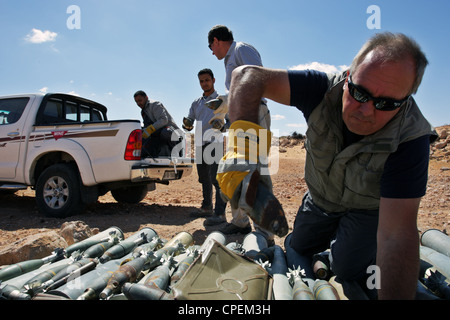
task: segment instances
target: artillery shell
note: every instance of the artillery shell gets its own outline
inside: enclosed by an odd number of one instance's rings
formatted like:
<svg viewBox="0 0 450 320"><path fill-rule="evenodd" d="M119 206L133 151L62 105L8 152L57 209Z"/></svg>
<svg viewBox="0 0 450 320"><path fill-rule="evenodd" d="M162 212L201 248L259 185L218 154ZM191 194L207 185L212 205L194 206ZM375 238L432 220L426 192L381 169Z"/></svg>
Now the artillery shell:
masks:
<svg viewBox="0 0 450 320"><path fill-rule="evenodd" d="M288 232L288 225L283 208L278 200L268 188L261 182L257 184L256 188L252 187L252 180L259 179L260 175L258 171L254 171L246 194L246 202L253 208L248 214L251 219L260 227L280 237L286 236Z"/></svg>
<svg viewBox="0 0 450 320"><path fill-rule="evenodd" d="M111 227L93 236L79 242L77 242L70 246L65 249L65 253L66 257L70 257L73 252L78 251L82 252L86 250L88 248L100 242L105 241L105 239L109 239L110 234L113 232L120 238L123 239L123 233L121 229L117 227Z"/></svg>
<svg viewBox="0 0 450 320"><path fill-rule="evenodd" d="M450 237L444 233L439 230L435 229L429 229L422 234L421 239L421 244L449 257L450 257Z"/></svg>
<svg viewBox="0 0 450 320"><path fill-rule="evenodd" d="M132 235L128 238L122 241L108 249L100 258L100 262L104 263L110 260L119 258L124 256L129 253L138 246L143 243L146 243L158 235L152 228L144 228Z"/></svg>
<svg viewBox="0 0 450 320"><path fill-rule="evenodd" d="M292 300L293 298L292 288L286 275L288 271L285 255L283 250L279 245L273 246L274 250L272 262L270 272L273 278L273 295L275 300Z"/></svg>
<svg viewBox="0 0 450 320"><path fill-rule="evenodd" d="M314 297L318 300L340 300L340 298L336 290L328 281L322 280L316 280L314 284L313 293L314 291Z"/></svg>
<svg viewBox="0 0 450 320"><path fill-rule="evenodd" d="M0 289L0 297L3 297L8 300L31 300L31 296L28 294L22 292L17 288L11 285L6 285L6 286Z"/></svg>
<svg viewBox="0 0 450 320"><path fill-rule="evenodd" d="M35 259L37 260L30 260L17 263L4 268L0 270L0 281L6 281L14 278L21 275L37 269L41 267L44 263L44 261L40 259Z"/></svg>
<svg viewBox="0 0 450 320"><path fill-rule="evenodd" d="M122 288L122 291L126 297L130 300L174 300L173 296L163 290L156 288L150 288L141 284L131 283L125 283Z"/></svg>

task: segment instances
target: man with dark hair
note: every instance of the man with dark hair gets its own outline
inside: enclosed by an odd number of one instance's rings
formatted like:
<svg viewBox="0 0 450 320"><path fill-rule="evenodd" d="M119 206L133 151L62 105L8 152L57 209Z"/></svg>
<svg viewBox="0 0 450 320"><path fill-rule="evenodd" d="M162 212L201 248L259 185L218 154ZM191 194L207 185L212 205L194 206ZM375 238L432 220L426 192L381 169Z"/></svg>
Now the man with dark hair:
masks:
<svg viewBox="0 0 450 320"><path fill-rule="evenodd" d="M262 66L262 60L258 51L252 46L243 42L235 42L233 34L228 27L221 25L216 25L208 32L208 46L214 55L220 60L224 59L226 74L225 84L227 91L229 91L231 82L231 74L236 67L244 65L251 65ZM251 232L251 225L247 216L240 209L232 208L232 221L219 230L226 234L241 233L245 234ZM269 110L265 99L262 99L258 110L258 124L269 130L271 122ZM225 215L209 217L204 224L209 225L221 223L226 221ZM266 237L269 242L273 244L273 234L263 231L259 229Z"/></svg>
<svg viewBox="0 0 450 320"><path fill-rule="evenodd" d="M206 103L218 97L219 96L214 87L215 79L212 70L206 68L199 71L198 76L199 82L203 92L202 96L194 101L191 105L188 116L183 119L183 129L190 131L194 128L194 122L197 122L195 137L196 163L199 181L202 185L203 199L200 210L200 214L192 213L193 216L211 216L213 211L212 190L213 185L216 191L214 214L220 216L225 215L226 202L224 202L220 194L220 189L216 177L218 163L223 154L223 138L221 130L224 125L224 119L217 119L213 110L207 107Z"/></svg>
<svg viewBox="0 0 450 320"><path fill-rule="evenodd" d="M234 39L232 31L227 28L226 26L221 25L217 25L213 27L212 27L208 34L208 42L210 47L214 41L214 37L221 41L226 41L230 42L234 41Z"/></svg>
<svg viewBox="0 0 450 320"><path fill-rule="evenodd" d="M245 128L260 132L253 140L271 133L257 125L259 98L265 97L286 105L294 106L304 113L308 126L305 145L307 152L305 170L305 179L308 187L294 224L293 232L285 239L287 254L291 248L298 254L309 256L330 248L331 268L339 280L359 282L363 288L372 289L368 284L369 270L375 270L380 281L376 286L379 299L414 299L419 273L419 243L417 225L417 217L420 201L426 191L430 144L438 135L421 113L412 96L416 92L428 61L416 42L402 34L383 33L374 36L362 48L354 60L350 69L335 76L312 70L290 71L247 66L235 70L228 99L231 124L230 131ZM245 167L238 169L230 165L234 158L246 156L229 152L219 164L218 181L223 193L245 206L246 191L254 188L246 183ZM236 150L235 139L229 138L232 150Z"/></svg>
<svg viewBox="0 0 450 320"><path fill-rule="evenodd" d="M212 52L212 54L216 56L218 60L224 60L226 74L225 85L227 90L230 91L231 76L232 72L236 67L244 65L250 65L263 66L261 57L256 48L249 44L244 42L238 42L234 40L232 31L228 29L228 27L221 25L216 25L208 32L208 46ZM259 122L267 122L267 125L260 124L268 128L270 127L270 114L269 114L266 106L263 115L265 117Z"/></svg>
<svg viewBox="0 0 450 320"><path fill-rule="evenodd" d="M151 157L157 157L161 155L170 156L170 153L174 146L179 143L179 137L176 131L179 129L172 117L161 102L149 99L147 95L144 91L140 90L134 94L134 99L136 103L141 109L141 117L142 115L144 125L143 130L143 135L142 158ZM169 150L163 150L166 145Z"/></svg>

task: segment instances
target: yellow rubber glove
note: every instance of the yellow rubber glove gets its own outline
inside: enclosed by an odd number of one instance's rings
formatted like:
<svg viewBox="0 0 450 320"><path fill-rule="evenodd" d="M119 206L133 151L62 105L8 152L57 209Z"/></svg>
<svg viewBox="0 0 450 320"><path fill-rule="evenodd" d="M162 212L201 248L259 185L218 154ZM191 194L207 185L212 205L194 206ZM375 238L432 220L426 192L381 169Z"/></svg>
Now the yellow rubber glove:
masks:
<svg viewBox="0 0 450 320"><path fill-rule="evenodd" d="M217 175L217 179L222 192L228 200L232 199L237 188L241 183L245 176L247 176L251 171L256 170L261 163L258 158L259 156L267 158L269 153L271 142L271 132L254 123L240 120L233 123L229 128L227 152L220 163ZM260 144L266 148L259 151L259 139L265 139L264 144Z"/></svg>
<svg viewBox="0 0 450 320"><path fill-rule="evenodd" d="M145 139L149 138L156 130L153 125L150 125L144 129L143 128L143 132L142 137Z"/></svg>
<svg viewBox="0 0 450 320"><path fill-rule="evenodd" d="M270 131L254 123L240 120L233 123L229 129L227 153L220 162L217 173L217 180L221 189L221 193L226 200L230 201L230 205L234 208L240 208L260 227L281 237L286 235L288 231L288 224L283 210L279 202L272 193L272 183L268 171L268 157L271 144L271 139L272 135ZM261 169L267 169L264 173Z"/></svg>

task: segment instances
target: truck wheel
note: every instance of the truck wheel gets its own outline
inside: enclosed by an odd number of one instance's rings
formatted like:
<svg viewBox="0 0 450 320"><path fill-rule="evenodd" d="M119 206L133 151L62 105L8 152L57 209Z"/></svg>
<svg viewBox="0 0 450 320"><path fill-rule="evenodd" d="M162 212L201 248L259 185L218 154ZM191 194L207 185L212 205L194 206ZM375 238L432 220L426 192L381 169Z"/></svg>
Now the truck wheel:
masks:
<svg viewBox="0 0 450 320"><path fill-rule="evenodd" d="M111 190L111 193L115 200L120 203L129 203L133 204L138 203L143 200L148 192L148 187L149 186L146 185L142 186L137 186L129 187L118 189Z"/></svg>
<svg viewBox="0 0 450 320"><path fill-rule="evenodd" d="M77 171L73 166L66 164L57 164L49 167L39 176L36 186L36 200L39 211L51 217L62 218L80 213L84 210L85 205L81 200L79 179Z"/></svg>

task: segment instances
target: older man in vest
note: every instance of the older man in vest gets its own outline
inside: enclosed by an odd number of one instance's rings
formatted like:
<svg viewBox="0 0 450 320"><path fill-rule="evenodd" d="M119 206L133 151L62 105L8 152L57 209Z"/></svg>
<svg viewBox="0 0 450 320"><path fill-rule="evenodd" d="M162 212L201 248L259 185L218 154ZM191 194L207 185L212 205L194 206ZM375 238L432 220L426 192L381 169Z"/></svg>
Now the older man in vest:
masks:
<svg viewBox="0 0 450 320"><path fill-rule="evenodd" d="M286 105L294 106L304 113L308 125L306 145L307 154L305 172L308 189L296 218L292 234L287 237L284 245L299 254L309 256L330 248L331 268L340 280L355 281L365 287L370 270L379 270L378 299L414 299L419 271L419 240L416 220L421 197L425 195L428 174L429 146L437 134L421 113L412 96L418 91L428 61L416 42L402 34L382 33L374 36L361 48L348 71L335 75L329 75L313 70L294 71L278 70L252 66L241 67L234 72L229 97L229 115L232 122L231 129L255 129L260 135L269 134L257 125L258 101L264 97ZM230 158L240 157L239 151L227 153L219 167L218 179L222 192L229 198L245 198L240 183L245 177L245 170L236 171L236 167L226 165ZM228 139L232 144L237 139Z"/></svg>

